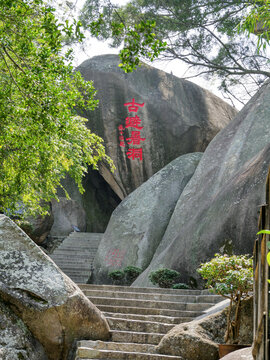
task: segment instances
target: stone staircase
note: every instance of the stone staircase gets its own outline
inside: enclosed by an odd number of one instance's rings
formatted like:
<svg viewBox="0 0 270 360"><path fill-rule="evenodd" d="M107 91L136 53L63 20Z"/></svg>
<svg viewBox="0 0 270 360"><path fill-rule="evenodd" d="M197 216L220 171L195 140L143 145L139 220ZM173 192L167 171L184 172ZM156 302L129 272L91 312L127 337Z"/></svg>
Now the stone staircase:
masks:
<svg viewBox="0 0 270 360"><path fill-rule="evenodd" d="M75 283L86 283L91 275L92 262L93 262L99 244L103 235L102 233L94 233L72 232L61 244L60 246L55 249L53 253L49 255L52 259L66 275L70 277Z"/></svg>
<svg viewBox="0 0 270 360"><path fill-rule="evenodd" d="M87 297L103 312L107 319L111 330L111 341L93 341L87 340L79 341L77 345L76 360L89 359L108 359L143 360L185 360L178 356L163 355L156 353L156 346L164 335L177 324L193 320L196 317L201 315L208 309L223 299L219 296L211 295L205 290L180 290L148 288L136 288L120 286L98 285L91 285L81 284L80 287Z"/></svg>

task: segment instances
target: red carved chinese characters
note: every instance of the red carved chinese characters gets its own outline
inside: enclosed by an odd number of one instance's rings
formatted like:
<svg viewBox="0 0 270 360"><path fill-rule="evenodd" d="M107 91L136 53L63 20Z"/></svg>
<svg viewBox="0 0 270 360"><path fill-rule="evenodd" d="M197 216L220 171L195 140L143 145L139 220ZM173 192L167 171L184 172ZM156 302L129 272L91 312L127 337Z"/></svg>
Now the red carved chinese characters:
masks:
<svg viewBox="0 0 270 360"><path fill-rule="evenodd" d="M126 103L125 102L124 106L128 106L128 111L131 112L136 112L138 111L138 107L143 107L144 105L144 103L140 104L139 103L135 103L135 101L133 97L132 102Z"/></svg>
<svg viewBox="0 0 270 360"><path fill-rule="evenodd" d="M126 139L128 144L139 145L141 141L145 141L145 138L141 138L140 135L140 131L132 131L131 133L131 137Z"/></svg>
<svg viewBox="0 0 270 360"><path fill-rule="evenodd" d="M112 249L107 252L105 259L105 263L109 266L120 267L122 264L124 258L125 252L125 250L116 249Z"/></svg>
<svg viewBox="0 0 270 360"><path fill-rule="evenodd" d="M137 114L134 116L130 116L126 117L125 122L125 128L122 124L118 126L119 134L119 144L121 147L125 147L124 129L128 128L137 129L135 130L131 130L131 135L125 139L128 145L136 146L140 146L141 142L145 141L145 138L141 137L141 131L143 127L141 123L142 121ZM142 148L133 148L135 147L127 149L129 150L126 153L127 157L132 160L138 159L142 162L143 156ZM137 113L138 109L144 106L144 103L136 103L134 97L131 102L126 103L123 105L128 107L128 111Z"/></svg>
<svg viewBox="0 0 270 360"><path fill-rule="evenodd" d="M123 134L124 128L121 124L118 128L120 136L119 137L119 143L121 147L125 147L124 137Z"/></svg>
<svg viewBox="0 0 270 360"><path fill-rule="evenodd" d="M139 125L141 125L141 120L137 115L134 117L127 117L125 121L126 127L126 128L130 127L135 128L139 130L143 129L143 127Z"/></svg>
<svg viewBox="0 0 270 360"><path fill-rule="evenodd" d="M134 160L135 158L139 158L140 161L142 161L142 148L137 149L133 148L130 148L127 153L128 158Z"/></svg>

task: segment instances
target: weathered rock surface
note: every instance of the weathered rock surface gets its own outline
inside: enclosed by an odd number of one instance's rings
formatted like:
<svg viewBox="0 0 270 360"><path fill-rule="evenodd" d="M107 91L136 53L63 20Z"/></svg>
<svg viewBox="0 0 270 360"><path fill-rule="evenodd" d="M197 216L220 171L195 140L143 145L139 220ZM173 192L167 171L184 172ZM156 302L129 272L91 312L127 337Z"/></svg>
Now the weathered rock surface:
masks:
<svg viewBox="0 0 270 360"><path fill-rule="evenodd" d="M250 347L242 349L233 352L227 355L222 358L224 360L254 360L253 356L252 355L252 348Z"/></svg>
<svg viewBox="0 0 270 360"><path fill-rule="evenodd" d="M54 222L50 234L53 236L65 236L69 235L73 230L74 232L73 226L75 226L84 232L86 229L86 216L85 212L83 208L79 203L72 199L68 199L64 197L59 197L59 201L52 199L52 209L54 218Z"/></svg>
<svg viewBox="0 0 270 360"><path fill-rule="evenodd" d="M84 180L85 194L80 194L73 180L68 177L62 182L74 202L69 202L61 199L60 203L53 202L54 224L50 235L57 236L69 235L72 224L87 232L104 232L113 211L122 199L171 161L181 155L193 152L204 151L210 141L220 129L227 125L237 112L227 104L209 92L193 84L146 65L132 74L126 74L118 68L119 58L115 55L105 55L92 58L81 64L78 69L87 80L93 80L100 100L99 109L84 114L89 120L87 125L93 131L103 137L108 155L112 157L117 168L113 175L104 164L100 164L98 171L89 170ZM147 139L142 143L143 153L143 161L128 159L126 155L128 144L123 148L119 146L119 125L125 126L125 118L130 115L135 116L136 113L129 113L124 104L133 98L140 103L145 102L144 107L139 109L137 114L141 118L143 127L141 135ZM124 134L127 138L135 128L126 128ZM59 196L65 198L64 192L59 188Z"/></svg>
<svg viewBox="0 0 270 360"><path fill-rule="evenodd" d="M165 335L157 347L157 351L162 354L181 356L186 360L219 360L218 349L218 343L224 343L224 338L226 327L226 320L227 308L226 308L220 312L210 315L199 320L194 320L188 323L183 323L176 326ZM242 302L241 316L241 324L239 338L239 343L244 344L251 344L253 340L253 318L252 314L253 308L253 298Z"/></svg>
<svg viewBox="0 0 270 360"><path fill-rule="evenodd" d="M108 155L112 158L117 168L113 175L104 166L100 166L100 172L117 195L122 199L134 190L167 164L179 156L187 153L204 151L208 144L217 133L228 124L236 114L236 110L223 101L206 90L192 83L146 65L129 74L124 73L118 66L120 58L116 55L104 55L94 57L84 62L77 68L86 80L94 80L94 85L98 92L97 96L100 100L98 110L88 112L82 115L89 119L88 125L91 130L101 136L104 140ZM129 146L126 142L124 147L120 147L118 125L125 125L125 118L131 116L138 115L142 122L141 137L146 139L142 144L143 154L143 161L127 159L126 153ZM129 113L124 103L131 102L134 97L135 102L146 104L136 112ZM130 136L132 128L127 128L123 131L126 139Z"/></svg>
<svg viewBox="0 0 270 360"><path fill-rule="evenodd" d="M150 262L160 242L165 231L178 198L193 174L202 156L202 153L193 153L180 156L154 175L147 181L123 200L113 213L108 226L99 246L94 265L94 276L95 282L106 283L108 280L107 276L108 272L114 269L131 265L145 269Z"/></svg>
<svg viewBox="0 0 270 360"><path fill-rule="evenodd" d="M72 225L79 227L80 231L93 232L104 232L108 224L111 214L120 202L119 198L113 191L103 178L98 171L89 169L83 180L83 184L85 191L83 194L80 193L74 180L68 176L62 181L62 184L67 191L71 199L72 200L66 200L64 191L59 188L58 193L61 202L53 201L52 204L52 208L54 216L54 222L50 234L53 236L66 236L73 230Z"/></svg>
<svg viewBox="0 0 270 360"><path fill-rule="evenodd" d="M34 338L20 318L13 313L1 300L0 303L0 360L48 360L44 350L40 343Z"/></svg>
<svg viewBox="0 0 270 360"><path fill-rule="evenodd" d="M54 218L53 216L51 204L50 203L48 210L48 214L44 216L38 215L34 217L32 216L27 218L27 220L30 224L31 228L22 226L23 229L27 234L33 240L38 244L41 244L46 238L50 232L54 222Z"/></svg>
<svg viewBox="0 0 270 360"><path fill-rule="evenodd" d="M4 215L0 215L0 262L1 266L0 279L0 297L4 302L9 304L12 310L23 322L44 348L49 359L56 360L65 360L75 339L109 339L109 327L103 315L83 294L79 288L69 279L61 271L19 227Z"/></svg>
<svg viewBox="0 0 270 360"><path fill-rule="evenodd" d="M265 193L265 183L270 160L270 83L266 83L242 110L231 123L214 138L206 150L192 178L181 194L163 238L148 269L137 279L134 285L145 286L149 284L148 276L149 272L162 266L172 268L179 271L182 275L184 282L188 281L190 276L195 277L197 269L200 263L210 259L217 252L230 250L237 254L252 253L257 227L260 205L264 203Z"/></svg>

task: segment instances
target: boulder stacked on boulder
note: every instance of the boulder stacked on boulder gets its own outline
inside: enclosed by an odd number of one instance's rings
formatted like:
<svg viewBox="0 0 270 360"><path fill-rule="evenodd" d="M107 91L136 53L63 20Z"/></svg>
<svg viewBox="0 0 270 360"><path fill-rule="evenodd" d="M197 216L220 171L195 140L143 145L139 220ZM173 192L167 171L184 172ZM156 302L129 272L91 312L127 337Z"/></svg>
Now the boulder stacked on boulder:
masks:
<svg viewBox="0 0 270 360"><path fill-rule="evenodd" d="M134 286L149 286L149 281L148 277L150 272L160 267L168 267L179 271L182 275L184 282L196 276L196 270L200 263L210 259L216 252L232 252L236 254L252 254L254 242L257 230L258 214L265 197L265 183L270 161L270 84L268 81L242 110L233 121L214 138L207 148L194 174L181 194L162 240L149 266L135 281Z"/></svg>
<svg viewBox="0 0 270 360"><path fill-rule="evenodd" d="M104 283L108 282L108 273L113 269L121 267L123 268L130 265L145 269L149 264L162 238L174 209L178 198L193 174L202 156L202 153L194 153L181 156L171 162L123 200L113 213L106 231L100 243L94 264L94 281L100 283Z"/></svg>
<svg viewBox="0 0 270 360"><path fill-rule="evenodd" d="M93 80L97 93L97 97L100 101L98 110L87 112L82 115L89 119L87 126L103 138L107 153L113 160L116 166L116 170L112 175L104 166L100 166L100 172L117 195L122 199L151 177L155 173L177 157L192 152L203 152L213 137L233 119L237 111L225 102L206 90L191 82L179 78L145 64L132 73L127 74L119 68L119 55L103 55L94 57L83 62L77 69L86 80ZM142 121L138 126L145 141L141 142L143 154L143 161L129 159L126 155L129 146L125 139L125 147L120 147L118 126L126 126L125 121L127 117L137 117ZM136 112L128 112L128 106L123 105L132 101L133 98L136 103L145 104ZM123 136L128 139L132 131L137 128L125 127Z"/></svg>
<svg viewBox="0 0 270 360"><path fill-rule="evenodd" d="M118 66L120 58L116 55L103 55L94 57L84 62L77 68L86 80L93 80L100 101L98 109L80 114L88 119L87 125L91 131L95 132L103 138L107 153L113 160L116 166L116 171L112 174L103 163L99 164L99 171L88 170L84 180L85 194L80 194L74 182L68 177L62 182L73 201L71 213L63 199L58 203L53 204L54 223L51 234L61 236L66 235L71 229L71 219L78 227L78 221L85 224L86 232L104 232L113 211L123 199L171 161L184 154L195 152L203 152L213 137L233 119L237 111L229 105L208 91L188 81L181 79L145 64L133 73L126 74ZM132 131L140 132L140 137L144 139L137 148L141 147L143 160L136 158L132 160L127 157L128 148L133 148L133 144L128 144L126 139L131 137ZM129 112L128 107L123 105L133 100L144 105L136 112ZM120 146L120 135L119 126L123 126L124 146ZM129 125L135 124L135 127L125 125L127 118L131 119ZM64 197L64 192L59 188L59 196Z"/></svg>

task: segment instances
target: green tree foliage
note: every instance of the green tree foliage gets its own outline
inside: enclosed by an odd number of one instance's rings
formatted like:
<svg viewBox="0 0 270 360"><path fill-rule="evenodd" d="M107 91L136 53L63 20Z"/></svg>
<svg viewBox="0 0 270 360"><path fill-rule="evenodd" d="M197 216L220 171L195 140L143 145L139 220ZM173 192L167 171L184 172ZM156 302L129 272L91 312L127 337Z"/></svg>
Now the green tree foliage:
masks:
<svg viewBox="0 0 270 360"><path fill-rule="evenodd" d="M81 14L81 19L84 26L89 28L92 34L101 39L112 39L112 46L118 46L123 42L123 49L120 53L121 65L126 72L134 70L139 65L139 59L152 60L158 57L170 60L179 59L188 64L190 68L196 69L196 75L202 74L207 77L212 76L220 80L220 88L231 97L235 97L234 86L241 84L248 94L252 89L248 84L254 84L254 91L270 74L269 62L267 57L262 51L256 54L256 38L249 38L245 34L238 31L238 27L243 17L252 6L253 2L241 0L180 0L133 0L123 7L112 6L109 0L86 0L84 7Z"/></svg>
<svg viewBox="0 0 270 360"><path fill-rule="evenodd" d="M114 270L110 272L109 273L108 275L111 280L112 280L114 285L124 285L125 279L125 274L123 270Z"/></svg>
<svg viewBox="0 0 270 360"><path fill-rule="evenodd" d="M250 11L241 24L240 29L242 31L247 31L249 35L255 33L258 37L258 44L257 42L258 53L261 48L266 49L270 42L270 0L256 0L250 10Z"/></svg>
<svg viewBox="0 0 270 360"><path fill-rule="evenodd" d="M174 270L165 268L162 268L155 271L151 272L149 276L149 280L155 285L157 285L162 288L171 288L173 284L177 283L180 277L180 273Z"/></svg>
<svg viewBox="0 0 270 360"><path fill-rule="evenodd" d="M91 82L84 81L80 74L73 71L71 64L72 57L70 51L63 54L61 40L63 36L75 34L80 37L80 24L58 23L56 19L52 8L44 4L43 0L1 0L0 7L0 189L0 211L12 213L21 206L27 209L30 214L42 210L40 204L56 196L56 189L60 184L60 180L68 173L74 178L81 191L83 191L81 180L89 164L97 168L98 161L103 160L108 161L112 165L106 154L100 138L85 128L85 119L77 116L74 109L95 109L98 101L94 99L95 91Z"/></svg>
<svg viewBox="0 0 270 360"><path fill-rule="evenodd" d="M227 328L225 336L225 343L238 343L239 332L241 321L241 301L249 297L253 289L253 259L245 255L234 255L230 256L226 255L216 254L214 258L208 262L201 264L200 268L197 270L203 279L207 280L206 286L217 294L229 299L230 299L230 303L227 315ZM235 304L234 313L233 315L233 304Z"/></svg>
<svg viewBox="0 0 270 360"><path fill-rule="evenodd" d="M140 268L133 266L128 266L123 269L123 270L125 274L126 283L127 285L131 285L142 272L143 270Z"/></svg>

